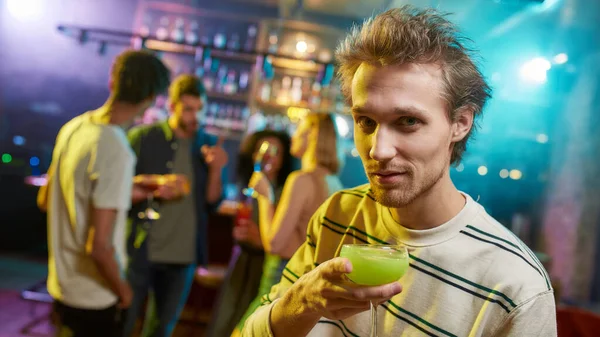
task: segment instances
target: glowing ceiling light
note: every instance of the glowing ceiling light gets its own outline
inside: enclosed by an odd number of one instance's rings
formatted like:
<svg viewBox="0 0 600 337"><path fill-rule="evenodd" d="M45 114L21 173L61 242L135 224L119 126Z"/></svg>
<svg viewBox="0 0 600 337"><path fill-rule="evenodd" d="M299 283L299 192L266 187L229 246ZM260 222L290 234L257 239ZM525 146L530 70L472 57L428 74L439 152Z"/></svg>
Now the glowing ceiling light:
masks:
<svg viewBox="0 0 600 337"><path fill-rule="evenodd" d="M518 180L522 178L522 172L520 170L514 169L512 170L511 170L509 174L510 178L514 180Z"/></svg>
<svg viewBox="0 0 600 337"><path fill-rule="evenodd" d="M479 175L484 176L488 173L488 168L485 166L480 166L477 171Z"/></svg>
<svg viewBox="0 0 600 337"><path fill-rule="evenodd" d="M456 171L459 172L465 171L464 170L464 166L462 163L460 164L456 167Z"/></svg>
<svg viewBox="0 0 600 337"><path fill-rule="evenodd" d="M509 177L509 171L506 169L502 169L499 174L502 179L505 179Z"/></svg>
<svg viewBox="0 0 600 337"><path fill-rule="evenodd" d="M547 78L547 72L551 67L551 62L543 58L539 57L531 60L522 65L520 71L520 75L523 80L527 82L541 84L546 82Z"/></svg>
<svg viewBox="0 0 600 337"><path fill-rule="evenodd" d="M554 63L559 64L563 64L567 62L568 60L568 55L565 53L560 53L556 55L555 55L553 59Z"/></svg>
<svg viewBox="0 0 600 337"><path fill-rule="evenodd" d="M307 51L308 47L308 46L306 42L307 41L301 40L297 42L296 46L296 50L301 53L305 53Z"/></svg>
<svg viewBox="0 0 600 337"><path fill-rule="evenodd" d="M40 19L43 13L43 8L44 0L7 0L6 5L9 13L15 18L21 21L34 21Z"/></svg>
<svg viewBox="0 0 600 337"><path fill-rule="evenodd" d="M545 134L538 134L536 137L536 141L542 144L544 144L548 142L548 136Z"/></svg>

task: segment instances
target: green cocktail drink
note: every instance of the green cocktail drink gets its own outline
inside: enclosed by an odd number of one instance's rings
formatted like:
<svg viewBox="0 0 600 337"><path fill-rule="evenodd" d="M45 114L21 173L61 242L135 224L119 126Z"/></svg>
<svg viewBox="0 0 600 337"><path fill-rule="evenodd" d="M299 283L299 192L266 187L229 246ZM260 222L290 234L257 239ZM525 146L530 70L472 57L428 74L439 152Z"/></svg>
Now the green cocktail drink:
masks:
<svg viewBox="0 0 600 337"><path fill-rule="evenodd" d="M385 245L349 244L342 246L340 257L348 258L352 264L352 272L346 275L349 279L358 284L368 286L375 286L387 284L397 281L405 274L409 266L408 253L405 246Z"/></svg>

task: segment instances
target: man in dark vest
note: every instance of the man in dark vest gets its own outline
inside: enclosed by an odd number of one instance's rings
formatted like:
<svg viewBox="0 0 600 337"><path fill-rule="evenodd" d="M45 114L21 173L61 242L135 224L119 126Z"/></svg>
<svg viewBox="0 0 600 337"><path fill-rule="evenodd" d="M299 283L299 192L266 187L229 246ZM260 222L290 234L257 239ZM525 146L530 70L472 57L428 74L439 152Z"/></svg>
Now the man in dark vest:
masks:
<svg viewBox="0 0 600 337"><path fill-rule="evenodd" d="M173 81L169 91L170 100L168 120L135 128L130 131L128 137L131 145L138 158L135 175L173 175L184 180L190 187L190 193L182 193L181 184L166 182L153 191L134 184L133 195L133 207L130 214L130 232L128 240L129 261L128 276L134 295L125 325L124 336L130 337L147 295L153 308L145 324L143 336L170 336L175 326L190 289L196 265L207 263L206 226L207 214L217 208L222 196L222 171L228 160L227 154L215 137L207 134L200 126L199 119L206 102L206 93L200 79L191 75L181 75ZM153 220L147 209L157 211Z"/></svg>

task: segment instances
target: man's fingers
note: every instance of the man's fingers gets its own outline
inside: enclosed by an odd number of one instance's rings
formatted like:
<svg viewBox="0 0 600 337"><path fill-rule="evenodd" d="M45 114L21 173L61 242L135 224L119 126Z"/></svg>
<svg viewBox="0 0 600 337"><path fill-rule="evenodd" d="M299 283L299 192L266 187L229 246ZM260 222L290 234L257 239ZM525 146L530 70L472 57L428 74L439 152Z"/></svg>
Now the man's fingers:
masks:
<svg viewBox="0 0 600 337"><path fill-rule="evenodd" d="M330 260L326 262L319 266L322 272L323 277L327 279L337 279L341 278L345 274L352 272L352 265L348 259L339 257Z"/></svg>
<svg viewBox="0 0 600 337"><path fill-rule="evenodd" d="M348 290L348 295L352 298L350 299L359 300L379 301L383 300L388 299L398 294L402 291L402 286L397 282L380 286L370 287L358 287Z"/></svg>
<svg viewBox="0 0 600 337"><path fill-rule="evenodd" d="M208 153L210 149L211 148L207 145L203 145L201 148L201 153L204 154Z"/></svg>

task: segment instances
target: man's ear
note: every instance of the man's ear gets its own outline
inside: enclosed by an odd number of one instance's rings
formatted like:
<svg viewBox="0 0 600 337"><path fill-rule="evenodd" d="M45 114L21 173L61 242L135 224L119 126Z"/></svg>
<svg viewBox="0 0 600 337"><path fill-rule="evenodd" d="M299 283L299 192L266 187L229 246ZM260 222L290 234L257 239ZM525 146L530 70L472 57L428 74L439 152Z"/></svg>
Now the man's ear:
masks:
<svg viewBox="0 0 600 337"><path fill-rule="evenodd" d="M458 142L465 138L471 129L473 125L474 115L474 108L470 106L466 106L458 110L452 123L452 130L451 141L454 143Z"/></svg>

